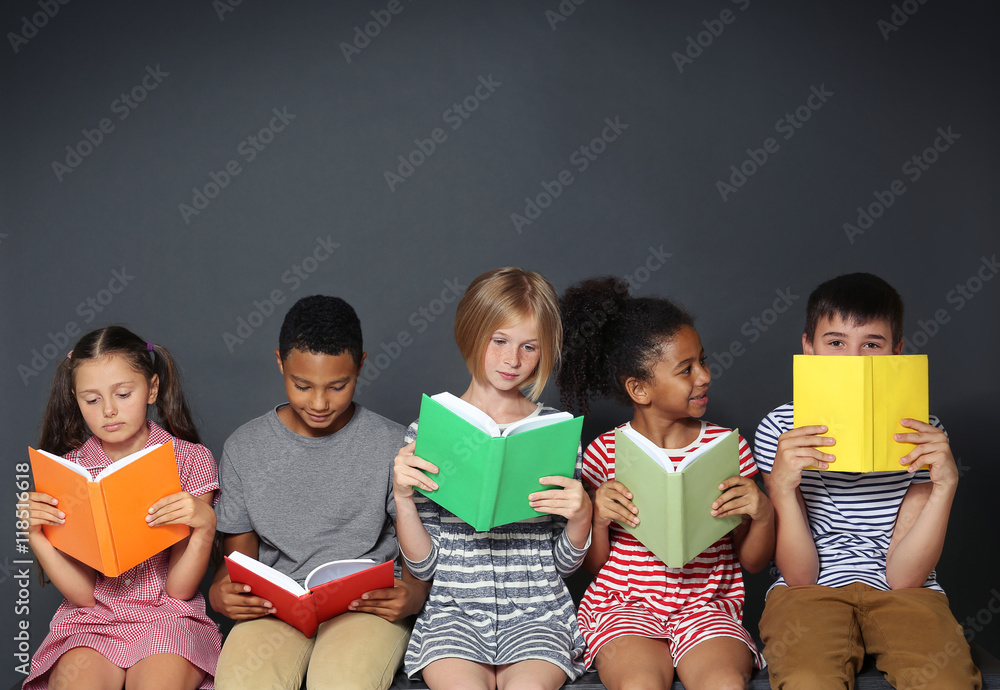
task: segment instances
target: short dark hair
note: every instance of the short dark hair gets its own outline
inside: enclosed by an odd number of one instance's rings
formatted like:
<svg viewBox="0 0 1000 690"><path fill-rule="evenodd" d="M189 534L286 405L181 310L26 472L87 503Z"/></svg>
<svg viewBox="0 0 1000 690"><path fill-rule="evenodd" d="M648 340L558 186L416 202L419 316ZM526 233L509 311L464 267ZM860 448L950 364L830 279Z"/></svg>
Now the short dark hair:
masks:
<svg viewBox="0 0 1000 690"><path fill-rule="evenodd" d="M279 336L279 354L283 362L292 350L337 356L346 351L351 355L355 363L360 363L363 352L363 341L360 321L353 307L341 298L322 295L314 295L301 298L290 308L283 321Z"/></svg>
<svg viewBox="0 0 1000 690"><path fill-rule="evenodd" d="M819 320L824 317L831 318L836 315L845 321L857 325L863 325L880 320L886 321L890 326L892 337L892 346L894 350L902 342L904 308L902 299L896 290L884 280L870 273L852 273L839 276L820 284L809 296L806 313L805 333L809 341L813 341Z"/></svg>

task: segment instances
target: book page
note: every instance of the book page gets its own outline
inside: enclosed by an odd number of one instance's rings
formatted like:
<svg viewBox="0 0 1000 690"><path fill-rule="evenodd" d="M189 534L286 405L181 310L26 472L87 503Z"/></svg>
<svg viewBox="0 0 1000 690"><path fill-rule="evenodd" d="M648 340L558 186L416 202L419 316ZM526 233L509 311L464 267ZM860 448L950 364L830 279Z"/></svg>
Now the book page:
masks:
<svg viewBox="0 0 1000 690"><path fill-rule="evenodd" d="M94 480L98 482L107 476L126 467L135 461L161 447L164 444L156 444L124 457L110 464L98 474Z"/></svg>
<svg viewBox="0 0 1000 690"><path fill-rule="evenodd" d="M315 587L367 569L377 564L371 559L352 559L331 562L320 565L310 572L305 581L305 586L308 591Z"/></svg>
<svg viewBox="0 0 1000 690"><path fill-rule="evenodd" d="M674 473L675 471L673 464L664 450L633 428L629 423L620 428L622 433L640 449L658 464L668 473Z"/></svg>
<svg viewBox="0 0 1000 690"><path fill-rule="evenodd" d="M308 591L290 577L238 551L234 551L227 557L231 560L262 578L297 596L304 595Z"/></svg>
<svg viewBox="0 0 1000 690"><path fill-rule="evenodd" d="M88 482L91 481L91 475L86 469L74 462L48 452L43 450L31 449L38 453L43 455L48 458L85 478Z"/></svg>
<svg viewBox="0 0 1000 690"><path fill-rule="evenodd" d="M525 418L514 422L508 425L502 432L501 436L509 436L519 433L529 431L556 423L572 419L573 417L569 412L560 412L555 414L543 415L537 415Z"/></svg>
<svg viewBox="0 0 1000 690"><path fill-rule="evenodd" d="M429 397L491 436L501 436L500 430L496 422L486 413L470 403L448 392L443 392Z"/></svg>
<svg viewBox="0 0 1000 690"><path fill-rule="evenodd" d="M731 434L738 434L738 428L726 434L721 435L687 455L677 466L677 471L680 472L682 471L711 449L718 445Z"/></svg>

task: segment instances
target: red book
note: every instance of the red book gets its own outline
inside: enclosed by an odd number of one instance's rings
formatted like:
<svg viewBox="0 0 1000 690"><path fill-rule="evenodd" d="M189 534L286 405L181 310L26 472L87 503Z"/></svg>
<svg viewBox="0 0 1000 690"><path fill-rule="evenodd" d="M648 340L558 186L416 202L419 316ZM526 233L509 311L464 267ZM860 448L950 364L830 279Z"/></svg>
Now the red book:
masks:
<svg viewBox="0 0 1000 690"><path fill-rule="evenodd" d="M225 558L231 582L251 585L252 594L268 600L277 611L274 615L301 631L307 638L315 635L319 624L347 611L350 602L360 598L362 594L373 590L392 587L394 583L394 562L390 560L378 565L372 559L362 559L335 561L318 566L307 576L304 587L288 576L238 551L235 551Z"/></svg>

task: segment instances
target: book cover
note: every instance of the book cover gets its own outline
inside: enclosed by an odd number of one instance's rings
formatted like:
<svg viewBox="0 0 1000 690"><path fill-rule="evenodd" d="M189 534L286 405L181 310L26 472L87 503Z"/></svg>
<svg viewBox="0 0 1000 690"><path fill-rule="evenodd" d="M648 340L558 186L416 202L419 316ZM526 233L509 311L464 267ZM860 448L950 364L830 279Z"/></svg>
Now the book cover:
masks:
<svg viewBox="0 0 1000 690"><path fill-rule="evenodd" d="M711 505L721 494L717 486L728 478L739 475L739 433L737 429L720 436L687 456L684 463L675 470L660 448L628 426L615 429L615 478L627 487L633 495L632 501L638 509L639 525L621 525L669 567L681 568L742 522L740 516L715 517L711 515Z"/></svg>
<svg viewBox="0 0 1000 690"><path fill-rule="evenodd" d="M902 418L911 418L926 422L929 418L928 363L926 355L829 356L812 355L795 355L793 359L794 427L823 424L829 428L826 434L836 439L836 444L825 449L837 457L826 471L859 472L900 471L899 459L911 451L915 444L896 442L892 434L913 432L899 424Z"/></svg>
<svg viewBox="0 0 1000 690"><path fill-rule="evenodd" d="M237 551L225 557L230 581L250 585L252 594L268 600L276 610L275 616L296 628L307 637L315 635L318 625L348 610L350 602L373 590L392 587L394 583L394 562L390 560L380 564L370 559L334 561L317 567L308 575L303 586L284 574Z"/></svg>
<svg viewBox="0 0 1000 690"><path fill-rule="evenodd" d="M511 425L502 434L495 422L477 408L449 394L422 397L415 454L437 466L440 472L432 477L439 487L435 492L416 489L481 532L496 526L540 516L528 503L528 494L557 487L538 483L540 477L557 475L572 478L575 470L583 419L564 413L532 417Z"/></svg>
<svg viewBox="0 0 1000 690"><path fill-rule="evenodd" d="M64 525L43 525L43 533L54 547L110 577L115 577L188 536L191 529L184 525L149 526L145 519L151 506L161 498L182 491L172 442L147 448L112 463L92 481L87 470L73 462L41 450L28 449L36 491L58 498L58 507L66 515Z"/></svg>

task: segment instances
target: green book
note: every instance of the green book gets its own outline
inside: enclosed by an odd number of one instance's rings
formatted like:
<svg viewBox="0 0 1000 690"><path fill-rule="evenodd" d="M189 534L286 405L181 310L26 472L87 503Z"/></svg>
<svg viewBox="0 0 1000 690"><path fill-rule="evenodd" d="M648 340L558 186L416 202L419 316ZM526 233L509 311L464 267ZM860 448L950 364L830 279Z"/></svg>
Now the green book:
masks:
<svg viewBox="0 0 1000 690"><path fill-rule="evenodd" d="M683 567L716 541L740 524L741 516L713 517L710 513L712 504L721 494L717 486L728 478L739 475L738 429L722 435L686 456L676 470L663 450L629 426L615 429L615 476L633 495L632 501L638 509L639 526L621 525L670 568Z"/></svg>
<svg viewBox="0 0 1000 690"><path fill-rule="evenodd" d="M434 491L417 490L479 531L543 515L529 506L528 495L537 491L560 488L539 483L540 477L557 475L572 478L575 470L583 419L564 412L527 418L509 425L502 432L496 422L480 409L448 392L432 396L422 395L415 455L435 464L439 470L438 475L429 475L440 487Z"/></svg>

